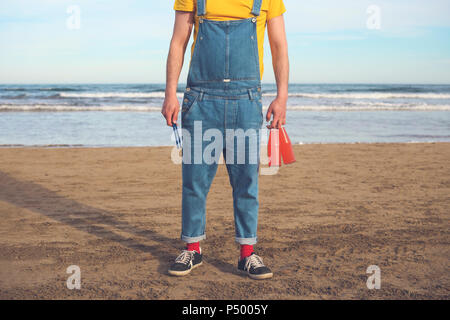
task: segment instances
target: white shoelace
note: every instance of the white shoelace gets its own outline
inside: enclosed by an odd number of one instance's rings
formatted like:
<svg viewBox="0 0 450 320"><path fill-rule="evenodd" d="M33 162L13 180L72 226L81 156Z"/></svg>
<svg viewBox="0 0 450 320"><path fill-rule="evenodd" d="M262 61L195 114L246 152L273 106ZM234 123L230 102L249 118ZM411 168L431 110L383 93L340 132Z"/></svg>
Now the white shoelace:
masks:
<svg viewBox="0 0 450 320"><path fill-rule="evenodd" d="M191 251L183 250L183 252L176 258L175 262L178 263L186 264L191 263L189 262L193 260L194 252L195 251Z"/></svg>
<svg viewBox="0 0 450 320"><path fill-rule="evenodd" d="M246 270L250 270L250 267L254 267L255 269L260 267L264 267L264 265L262 259L263 258L261 258L255 254L249 256L246 262L245 267Z"/></svg>

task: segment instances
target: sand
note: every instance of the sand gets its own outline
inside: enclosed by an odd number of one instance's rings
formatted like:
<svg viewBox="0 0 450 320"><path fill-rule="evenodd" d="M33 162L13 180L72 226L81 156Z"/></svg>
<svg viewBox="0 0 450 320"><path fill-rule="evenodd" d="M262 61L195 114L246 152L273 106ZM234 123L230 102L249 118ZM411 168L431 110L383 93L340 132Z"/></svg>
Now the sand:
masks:
<svg viewBox="0 0 450 320"><path fill-rule="evenodd" d="M184 245L179 239L181 194L180 167L170 161L170 148L0 148L0 299L445 299L450 299L449 243L450 193L450 143L411 144L347 144L295 146L297 163L281 168L277 175L260 177L260 218L257 251L274 271L274 278L266 281L251 280L235 272L239 246L234 241L231 190L224 165L220 167L208 198L206 239L202 244L205 264L185 278L170 277L165 270ZM81 290L68 290L66 268L75 264L81 269ZM375 264L381 269L381 289L368 290L366 268Z"/></svg>

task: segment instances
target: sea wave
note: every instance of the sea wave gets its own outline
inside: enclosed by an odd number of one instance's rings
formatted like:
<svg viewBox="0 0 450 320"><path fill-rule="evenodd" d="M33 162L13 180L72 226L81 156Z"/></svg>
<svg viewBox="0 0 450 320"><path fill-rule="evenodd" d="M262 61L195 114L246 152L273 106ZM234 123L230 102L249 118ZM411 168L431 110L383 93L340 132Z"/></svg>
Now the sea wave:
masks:
<svg viewBox="0 0 450 320"><path fill-rule="evenodd" d="M395 106L395 105L384 104L380 105L366 104L368 105L348 106L343 106L321 105L302 105L288 106L286 110L305 111L450 111L450 105L407 105L409 106L399 105Z"/></svg>
<svg viewBox="0 0 450 320"><path fill-rule="evenodd" d="M450 111L450 105L397 105L384 104L380 105L370 104L365 105L343 106L321 105L293 105L287 106L287 110L298 111L334 111L338 112L343 111ZM60 105L21 105L9 104L7 105L0 105L0 111L72 111L117 111L140 112L157 112L161 111L161 106L135 105L119 105L97 106L82 106ZM263 109L267 110L268 106L264 106Z"/></svg>
<svg viewBox="0 0 450 320"><path fill-rule="evenodd" d="M398 86L394 87L390 86L382 87L384 86L363 86L361 87L355 86L351 88L337 90L336 92L344 91L345 92L384 92L389 93L389 92L393 93L397 92L402 93L422 93L439 92L443 90L448 93L449 91L447 86Z"/></svg>
<svg viewBox="0 0 450 320"><path fill-rule="evenodd" d="M63 92L68 91L83 91L84 89L71 88L65 87L42 87L44 88L36 87L30 87L26 88L20 87L0 87L0 91L14 91L12 92L19 91L30 91L28 92L37 91L59 91Z"/></svg>
<svg viewBox="0 0 450 320"><path fill-rule="evenodd" d="M58 91L64 92L69 91L67 92L75 91L73 92L79 91L83 91L84 89L71 88L59 87L48 87L46 88L39 88L36 90L43 91Z"/></svg>
<svg viewBox="0 0 450 320"><path fill-rule="evenodd" d="M450 99L450 94L436 93L382 93L378 92L356 93L301 93L298 92L294 93L289 93L289 97L299 97L317 99ZM275 96L278 94L274 92L272 93L264 93L263 96Z"/></svg>
<svg viewBox="0 0 450 320"><path fill-rule="evenodd" d="M289 93L289 97L317 99L378 99L376 100L385 99L450 99L450 94L440 93L389 93L385 92L349 93L309 93L294 92ZM165 98L165 93L161 91L156 91L154 92L102 92L68 93L64 92L60 93L60 97L71 98ZM263 97L273 97L278 94L275 92L268 92L263 93ZM184 95L181 91L176 94L180 98Z"/></svg>
<svg viewBox="0 0 450 320"><path fill-rule="evenodd" d="M27 94L25 93L22 94L14 95L1 96L0 98L5 99L23 99L27 98Z"/></svg>
<svg viewBox="0 0 450 320"><path fill-rule="evenodd" d="M0 91L26 91L29 89L23 88L1 88Z"/></svg>
<svg viewBox="0 0 450 320"><path fill-rule="evenodd" d="M103 92L81 93L60 93L60 97L75 98L164 98L166 93L159 91L155 91L153 92ZM180 98L183 97L183 93L178 92L176 96Z"/></svg>
<svg viewBox="0 0 450 320"><path fill-rule="evenodd" d="M149 106L131 106L127 105L107 106L78 106L56 105L0 105L0 112L3 111L49 111L53 112L62 111L126 111L133 112L131 111L142 112L150 112L161 111L161 107Z"/></svg>

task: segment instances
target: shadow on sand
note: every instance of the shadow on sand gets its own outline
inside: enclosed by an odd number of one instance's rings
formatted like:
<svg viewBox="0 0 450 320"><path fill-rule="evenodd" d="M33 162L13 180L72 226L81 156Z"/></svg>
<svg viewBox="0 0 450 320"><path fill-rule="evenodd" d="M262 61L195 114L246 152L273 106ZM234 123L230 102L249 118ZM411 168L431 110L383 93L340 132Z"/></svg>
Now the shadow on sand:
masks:
<svg viewBox="0 0 450 320"><path fill-rule="evenodd" d="M118 214L83 204L71 199L67 198L36 183L28 181L21 181L4 172L0 171L0 200L10 203L14 205L46 216L54 220L103 239L113 241L134 250L138 250L149 253L159 260L158 272L162 274L168 274L167 269L174 257L170 256L168 248L174 248L178 252L182 246L179 239L171 239L155 232L149 229L142 229L134 225L131 225L124 221L117 219ZM146 245L132 238L125 237L113 231L114 229L126 232L133 235L145 238L157 244L154 245ZM234 273L234 269L232 265L220 260L216 259L210 263L223 272L230 272Z"/></svg>

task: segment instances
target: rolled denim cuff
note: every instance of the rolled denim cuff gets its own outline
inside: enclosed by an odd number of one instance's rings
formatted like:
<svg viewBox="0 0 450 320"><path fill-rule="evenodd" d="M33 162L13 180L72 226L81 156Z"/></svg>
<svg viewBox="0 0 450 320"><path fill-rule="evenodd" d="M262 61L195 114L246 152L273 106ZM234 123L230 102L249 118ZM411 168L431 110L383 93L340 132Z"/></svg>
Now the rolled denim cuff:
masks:
<svg viewBox="0 0 450 320"><path fill-rule="evenodd" d="M253 245L257 243L257 237L251 238L240 238L236 237L236 242L237 242L242 245Z"/></svg>
<svg viewBox="0 0 450 320"><path fill-rule="evenodd" d="M206 236L204 233L203 235L195 237L190 237L182 235L181 236L181 240L187 243L191 243L198 242L206 238Z"/></svg>

